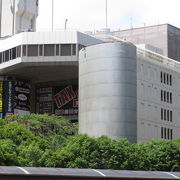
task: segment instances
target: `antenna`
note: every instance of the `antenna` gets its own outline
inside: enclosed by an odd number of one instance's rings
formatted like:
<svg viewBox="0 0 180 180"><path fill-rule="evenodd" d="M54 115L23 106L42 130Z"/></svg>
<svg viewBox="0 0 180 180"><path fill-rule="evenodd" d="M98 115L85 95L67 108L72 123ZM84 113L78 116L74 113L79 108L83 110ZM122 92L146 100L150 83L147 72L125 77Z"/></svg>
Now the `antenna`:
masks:
<svg viewBox="0 0 180 180"><path fill-rule="evenodd" d="M68 19L65 19L65 30L66 32L67 24Z"/></svg>
<svg viewBox="0 0 180 180"><path fill-rule="evenodd" d="M52 30L53 32L54 20L54 0L52 0Z"/></svg>
<svg viewBox="0 0 180 180"><path fill-rule="evenodd" d="M106 1L106 29L107 27L107 0Z"/></svg>

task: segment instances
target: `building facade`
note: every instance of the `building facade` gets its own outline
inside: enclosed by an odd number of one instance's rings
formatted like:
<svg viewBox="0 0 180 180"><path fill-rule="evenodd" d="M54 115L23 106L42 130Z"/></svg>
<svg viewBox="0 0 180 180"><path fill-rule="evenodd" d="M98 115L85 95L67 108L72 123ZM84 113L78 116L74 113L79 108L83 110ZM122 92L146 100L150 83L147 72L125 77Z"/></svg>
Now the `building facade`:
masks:
<svg viewBox="0 0 180 180"><path fill-rule="evenodd" d="M121 30L113 32L114 36L116 36L133 43L137 45L145 45L147 49L168 57L175 60L180 61L180 29L176 27L169 24L158 24L160 25L146 26L138 28L134 28L123 30Z"/></svg>
<svg viewBox="0 0 180 180"><path fill-rule="evenodd" d="M107 43L88 47L80 51L79 74L79 129L80 133L86 133L92 136L98 137L102 135L106 135L112 139L127 138L133 142L145 142L151 139L165 139L170 140L174 138L180 137L180 68L180 63L173 60L144 49L138 48L132 44L125 42L114 43Z"/></svg>

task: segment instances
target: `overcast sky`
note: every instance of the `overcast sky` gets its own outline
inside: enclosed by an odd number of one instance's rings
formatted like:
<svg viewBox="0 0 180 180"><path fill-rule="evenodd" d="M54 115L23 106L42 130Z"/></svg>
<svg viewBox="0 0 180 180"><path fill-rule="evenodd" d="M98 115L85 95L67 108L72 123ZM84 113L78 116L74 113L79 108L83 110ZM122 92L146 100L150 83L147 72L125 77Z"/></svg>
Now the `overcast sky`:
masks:
<svg viewBox="0 0 180 180"><path fill-rule="evenodd" d="M129 28L131 27L131 22L133 27L147 26L156 24L169 23L178 27L180 27L180 0L108 0L108 26L111 30L115 30ZM106 23L106 0L54 0L54 29L64 29L65 19L68 19L67 25L67 29L72 30L79 30L83 31L92 30L99 30L105 27ZM37 30L51 30L52 8L52 0L39 0L39 16L37 20Z"/></svg>

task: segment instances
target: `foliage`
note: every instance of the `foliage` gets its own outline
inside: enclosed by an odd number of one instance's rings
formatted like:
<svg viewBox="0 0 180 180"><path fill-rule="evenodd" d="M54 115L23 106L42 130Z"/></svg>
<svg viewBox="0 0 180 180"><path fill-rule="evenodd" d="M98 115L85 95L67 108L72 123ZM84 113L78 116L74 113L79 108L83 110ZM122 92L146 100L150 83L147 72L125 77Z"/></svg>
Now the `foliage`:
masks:
<svg viewBox="0 0 180 180"><path fill-rule="evenodd" d="M155 140L143 143L132 144L125 139L115 140L110 139L104 136L97 138L89 137L86 135L77 135L77 125L73 125L68 121L61 117L55 116L30 114L25 116L14 115L1 120L0 121L0 165L7 166L26 166L49 167L80 168L114 169L118 169L154 171L156 170L161 171L180 171L180 138L171 141L159 140Z"/></svg>

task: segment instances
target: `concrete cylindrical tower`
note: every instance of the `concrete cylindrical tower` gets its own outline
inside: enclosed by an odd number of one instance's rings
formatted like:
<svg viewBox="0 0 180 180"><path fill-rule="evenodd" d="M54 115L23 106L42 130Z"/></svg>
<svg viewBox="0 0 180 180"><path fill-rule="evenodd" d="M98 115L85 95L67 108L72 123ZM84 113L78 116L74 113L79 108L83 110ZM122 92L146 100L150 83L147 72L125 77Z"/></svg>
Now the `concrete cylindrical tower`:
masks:
<svg viewBox="0 0 180 180"><path fill-rule="evenodd" d="M80 52L79 73L79 132L83 134L87 134L91 136L98 137L104 135L114 139L124 138L128 138L131 142L137 142L137 76L136 53L136 48L133 44L129 43L121 42L115 43L107 43L91 46L81 50Z"/></svg>

